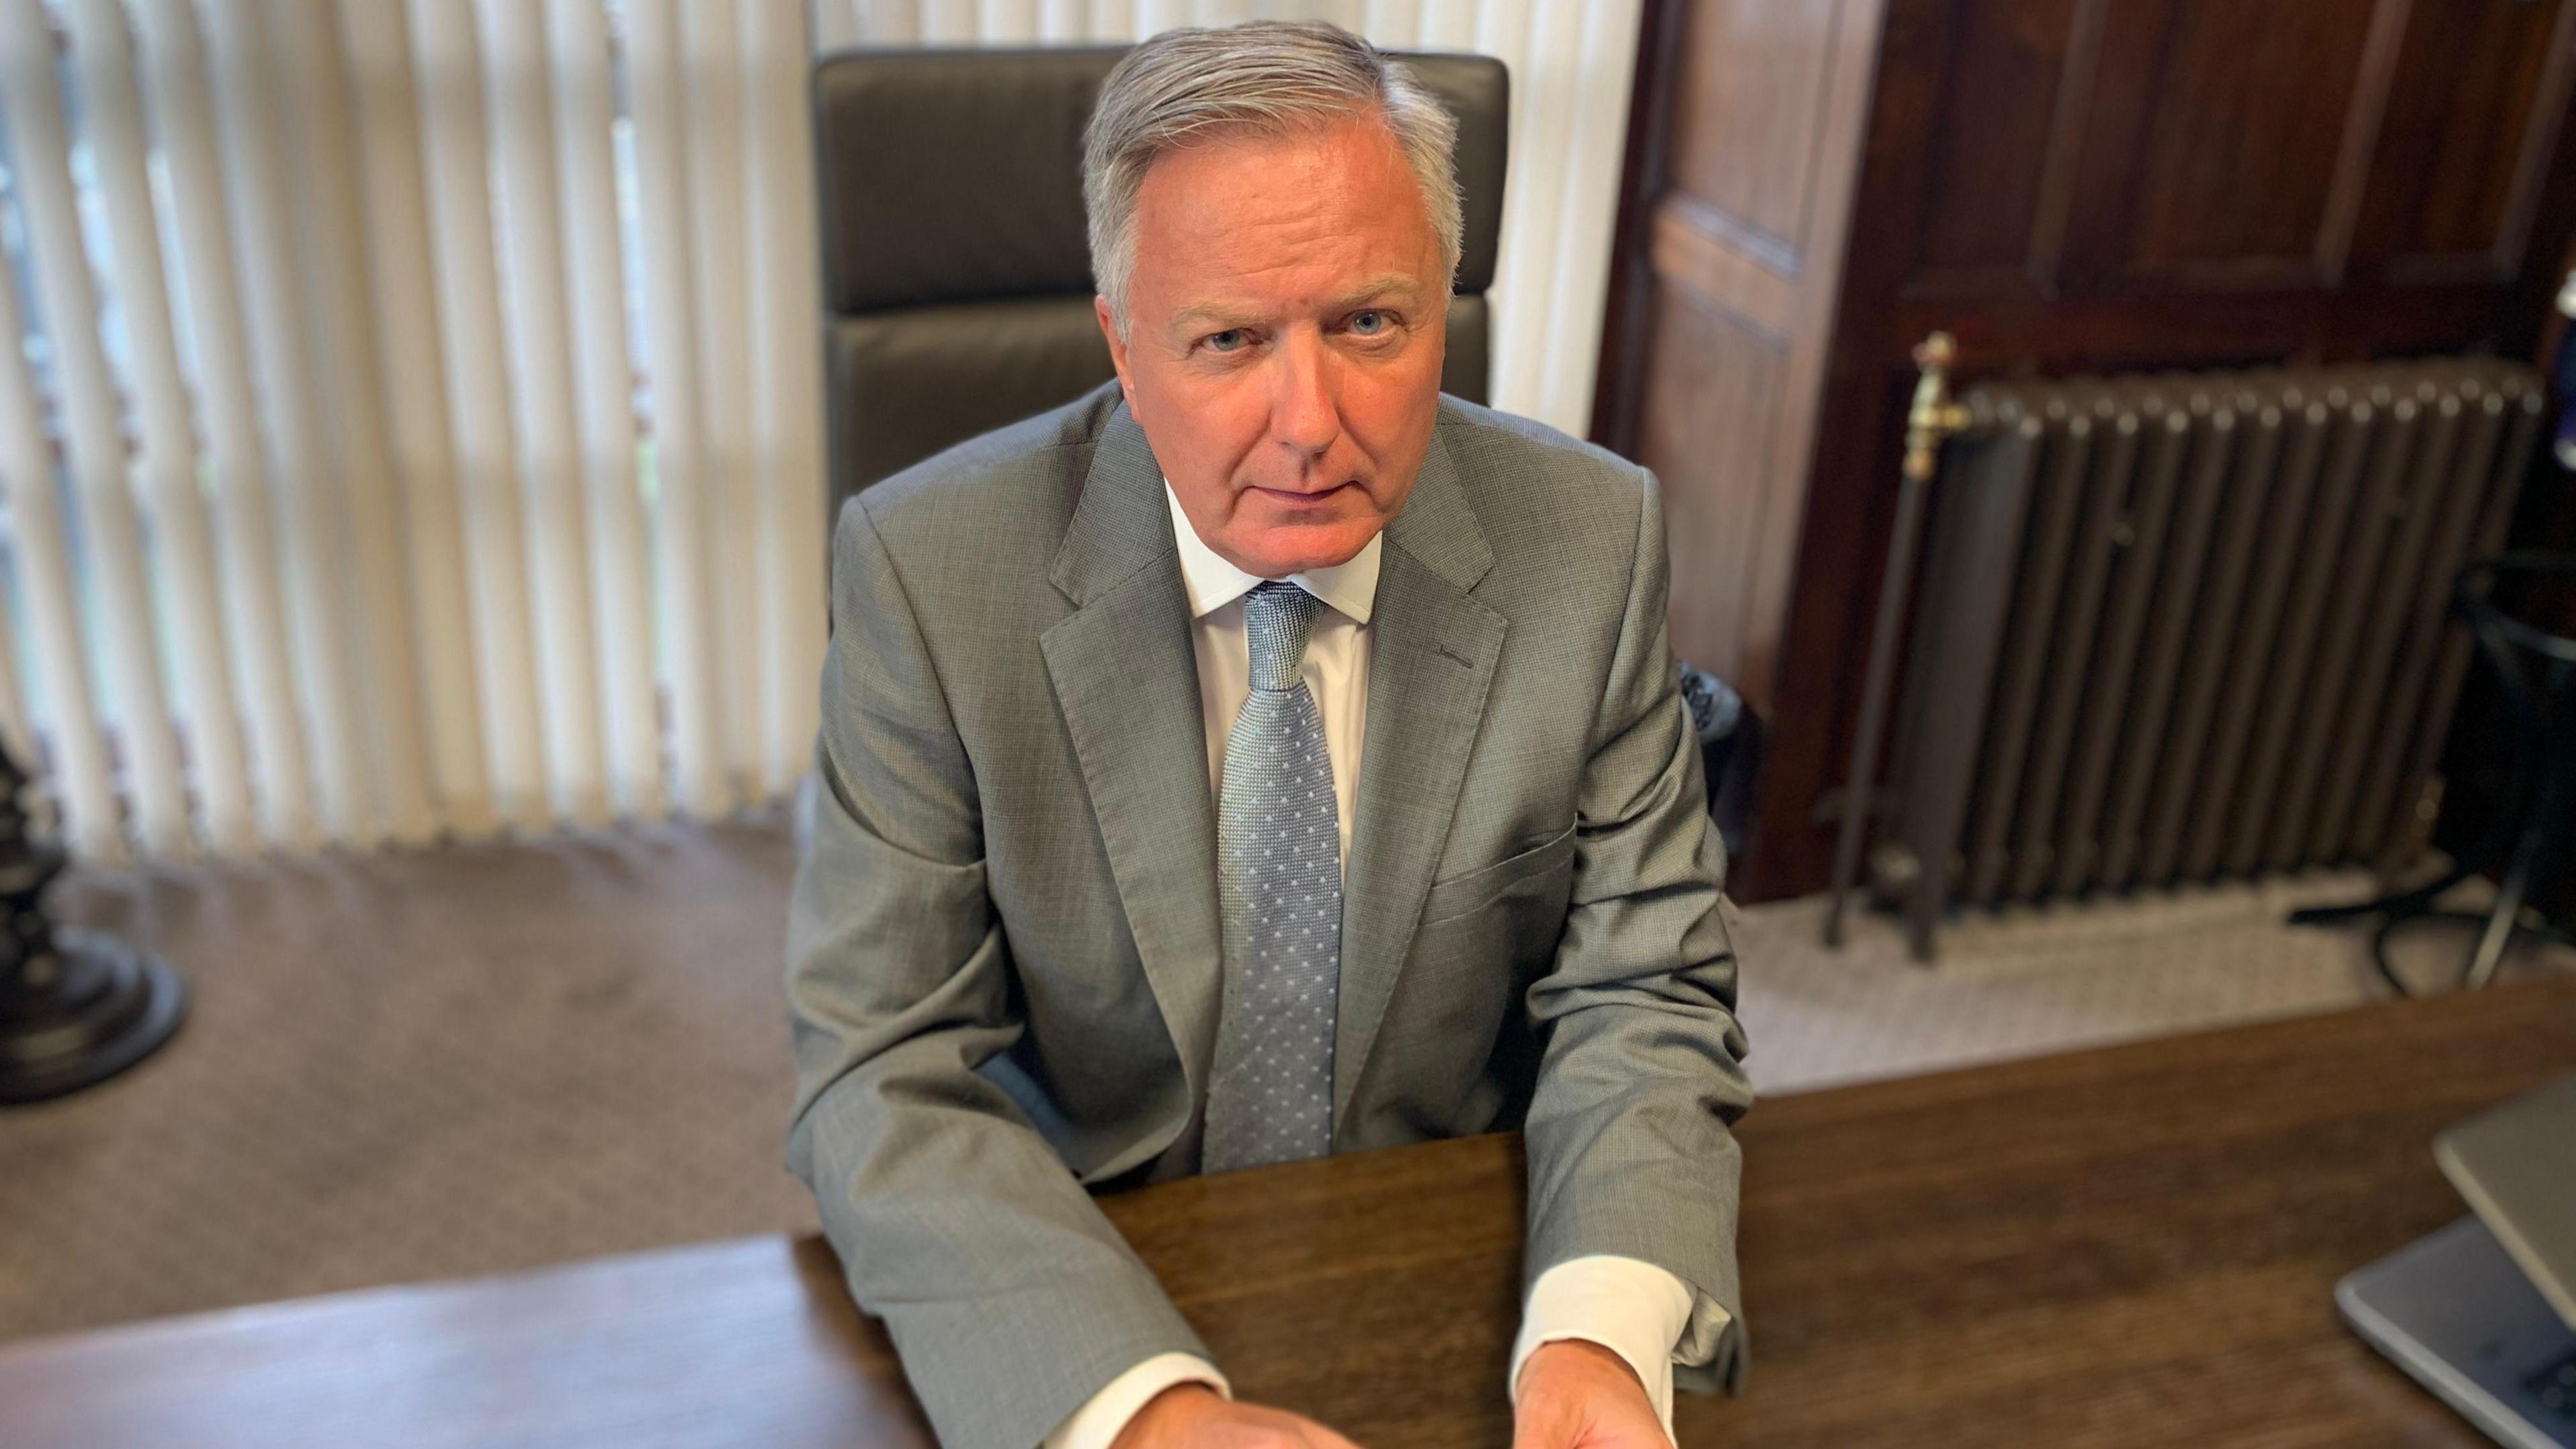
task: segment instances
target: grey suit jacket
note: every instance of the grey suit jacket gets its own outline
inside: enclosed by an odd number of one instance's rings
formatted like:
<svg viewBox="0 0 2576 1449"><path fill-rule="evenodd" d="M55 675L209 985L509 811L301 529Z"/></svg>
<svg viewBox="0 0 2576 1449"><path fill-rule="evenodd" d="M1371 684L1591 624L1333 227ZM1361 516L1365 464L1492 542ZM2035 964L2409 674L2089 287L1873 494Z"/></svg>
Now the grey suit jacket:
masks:
<svg viewBox="0 0 2576 1449"><path fill-rule="evenodd" d="M1112 384L1069 406L968 443L872 488L843 508L834 541L832 641L824 674L818 777L792 903L787 987L800 1077L787 1160L813 1191L858 1303L883 1318L936 1431L951 1449L1028 1449L1111 1378L1155 1352L1207 1351L1092 1202L1088 1189L1193 1170L1220 988L1215 829L1186 598L1158 463ZM1723 865L1666 637L1666 556L1656 484L1646 471L1543 427L1446 397L1409 503L1388 528L1371 631L1368 722L1346 878L1332 1139L1341 1152L1524 1125L1531 1182L1525 1278L1585 1253L1623 1254L1661 1265L1740 1321L1733 1247L1739 1156L1728 1126L1750 1103L1720 891ZM1738 1371L1741 1333L1732 1330L1677 1382L1706 1392Z"/></svg>

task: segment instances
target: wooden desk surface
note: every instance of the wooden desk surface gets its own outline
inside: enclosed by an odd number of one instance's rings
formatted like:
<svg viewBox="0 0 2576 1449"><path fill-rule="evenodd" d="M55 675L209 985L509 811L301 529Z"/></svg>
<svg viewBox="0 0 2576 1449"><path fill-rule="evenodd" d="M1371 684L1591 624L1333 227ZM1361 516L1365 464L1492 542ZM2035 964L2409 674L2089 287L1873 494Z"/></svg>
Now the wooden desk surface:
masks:
<svg viewBox="0 0 2576 1449"><path fill-rule="evenodd" d="M1748 1174L1741 1241L1755 1353L1751 1393L1738 1401L1683 1399L1679 1437L1692 1446L2295 1446L2483 1444L2339 1325L2328 1295L2336 1277L2463 1213L2428 1154L2440 1126L2576 1066L2576 982L2558 981L1767 1101L1744 1124ZM848 1305L827 1248L761 1238L606 1260L514 1277L359 1293L0 1346L0 1447L245 1446L897 1446L928 1442L883 1337ZM1516 1137L1492 1136L1148 1188L1106 1204L1248 1395L1312 1412L1376 1449L1508 1444L1501 1371L1515 1319L1522 1166Z"/></svg>

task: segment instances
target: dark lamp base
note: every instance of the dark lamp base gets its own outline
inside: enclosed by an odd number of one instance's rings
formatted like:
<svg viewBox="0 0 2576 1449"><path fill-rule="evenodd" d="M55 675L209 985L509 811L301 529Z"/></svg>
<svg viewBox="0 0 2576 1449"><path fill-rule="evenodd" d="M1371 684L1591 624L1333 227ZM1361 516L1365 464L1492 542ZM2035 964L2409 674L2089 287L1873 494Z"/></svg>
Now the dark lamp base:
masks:
<svg viewBox="0 0 2576 1449"><path fill-rule="evenodd" d="M183 981L166 965L107 937L58 928L50 955L14 979L0 980L0 1104L33 1102L63 1096L115 1075L143 1059L167 1041L184 1019L188 997Z"/></svg>

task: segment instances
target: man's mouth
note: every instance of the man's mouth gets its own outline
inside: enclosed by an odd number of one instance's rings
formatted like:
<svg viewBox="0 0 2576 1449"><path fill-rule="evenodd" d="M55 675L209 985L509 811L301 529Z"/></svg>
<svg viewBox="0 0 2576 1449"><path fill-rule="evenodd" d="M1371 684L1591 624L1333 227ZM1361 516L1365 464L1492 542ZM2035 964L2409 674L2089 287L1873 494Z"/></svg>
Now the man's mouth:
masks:
<svg viewBox="0 0 2576 1449"><path fill-rule="evenodd" d="M1294 506L1315 504L1334 497L1344 490L1356 486L1356 482L1346 481L1326 488L1314 489L1278 489L1252 485L1250 491L1264 495L1276 501Z"/></svg>

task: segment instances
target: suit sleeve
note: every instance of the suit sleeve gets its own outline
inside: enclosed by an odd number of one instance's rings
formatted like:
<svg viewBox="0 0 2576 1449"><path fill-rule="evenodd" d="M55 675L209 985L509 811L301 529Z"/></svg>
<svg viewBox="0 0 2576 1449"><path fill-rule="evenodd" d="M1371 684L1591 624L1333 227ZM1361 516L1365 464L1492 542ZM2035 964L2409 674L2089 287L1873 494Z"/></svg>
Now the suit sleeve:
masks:
<svg viewBox="0 0 2576 1449"><path fill-rule="evenodd" d="M1579 795L1575 876L1563 933L1550 971L1529 988L1528 1013L1548 1038L1525 1128L1530 1176L1529 1281L1559 1263L1592 1255L1619 1255L1663 1267L1690 1289L1694 1306L1675 1352L1677 1384L1701 1392L1738 1386L1746 1357L1734 1249L1741 1153L1729 1127L1751 1104L1744 1035L1735 1015L1737 961L1721 911L1724 849L1709 819L1696 735L1679 694L1666 625L1668 571L1658 485L1646 473L1630 586Z"/></svg>
<svg viewBox="0 0 2576 1449"><path fill-rule="evenodd" d="M799 1077L787 1163L810 1187L859 1306L882 1317L939 1439L951 1449L1034 1449L1051 1430L1125 1370L1163 1353L1210 1355L1050 1145L978 1066L1012 1046L1023 1030L1003 928L987 892L976 778L898 570L864 505L845 506L834 544L833 635L823 672L820 741L790 909L786 992Z"/></svg>

